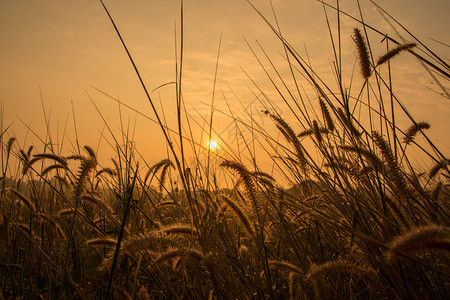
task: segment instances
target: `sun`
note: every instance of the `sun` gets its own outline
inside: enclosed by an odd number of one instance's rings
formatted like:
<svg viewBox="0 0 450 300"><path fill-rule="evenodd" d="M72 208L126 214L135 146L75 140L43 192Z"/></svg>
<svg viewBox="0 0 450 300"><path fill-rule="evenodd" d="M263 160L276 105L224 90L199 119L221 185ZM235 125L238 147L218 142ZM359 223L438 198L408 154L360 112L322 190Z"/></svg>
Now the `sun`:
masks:
<svg viewBox="0 0 450 300"><path fill-rule="evenodd" d="M213 151L217 150L218 145L216 141L215 140L211 140L209 144L209 148L212 152Z"/></svg>

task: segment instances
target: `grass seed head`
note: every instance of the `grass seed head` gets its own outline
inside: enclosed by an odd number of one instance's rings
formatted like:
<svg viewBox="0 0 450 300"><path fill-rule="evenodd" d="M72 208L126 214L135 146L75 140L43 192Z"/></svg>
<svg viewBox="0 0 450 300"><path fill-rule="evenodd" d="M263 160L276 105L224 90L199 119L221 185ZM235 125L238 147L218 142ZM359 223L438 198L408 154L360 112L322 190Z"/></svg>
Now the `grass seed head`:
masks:
<svg viewBox="0 0 450 300"><path fill-rule="evenodd" d="M331 115L329 111L327 106L321 97L319 97L319 102L323 117L325 121L327 128L330 132L334 131L335 128L334 123L331 117Z"/></svg>
<svg viewBox="0 0 450 300"><path fill-rule="evenodd" d="M441 161L435 164L436 165L432 167L434 168L431 168L428 175L430 179L434 178L442 168L447 168L449 164L450 160L449 159L445 159Z"/></svg>
<svg viewBox="0 0 450 300"><path fill-rule="evenodd" d="M284 261L280 261L270 260L268 261L269 267L274 268L283 269L301 276L305 275L304 274L304 273L301 269L294 265L290 263Z"/></svg>
<svg viewBox="0 0 450 300"><path fill-rule="evenodd" d="M20 202L24 204L29 208L32 213L36 212L36 209L34 203L27 197L13 188L9 188L9 191L18 198Z"/></svg>
<svg viewBox="0 0 450 300"><path fill-rule="evenodd" d="M100 208L109 214L112 215L114 214L114 211L110 205L108 204L102 199L90 194L85 194L80 198L83 200L96 205L96 206Z"/></svg>
<svg viewBox="0 0 450 300"><path fill-rule="evenodd" d="M450 251L450 228L436 225L431 225L424 227L415 229L394 239L389 248L387 255L388 260L392 260L397 258L402 255L418 250L442 249Z"/></svg>
<svg viewBox="0 0 450 300"><path fill-rule="evenodd" d="M95 152L90 146L86 145L85 144L84 148L88 153L91 158L96 159L96 155Z"/></svg>
<svg viewBox="0 0 450 300"><path fill-rule="evenodd" d="M195 249L172 249L167 251L157 258L155 261L156 264L160 264L167 261L177 257L190 257L196 259L197 261L201 261L205 260L205 256L199 251Z"/></svg>
<svg viewBox="0 0 450 300"><path fill-rule="evenodd" d="M197 234L197 230L194 229L189 226L187 226L180 224L181 225L176 225L164 228L164 229L161 230L166 234L178 234L195 235Z"/></svg>
<svg viewBox="0 0 450 300"><path fill-rule="evenodd" d="M408 128L403 139L403 140L406 144L410 144L414 139L414 138L419 131L430 128L430 124L425 122L420 122L416 124L414 124Z"/></svg>
<svg viewBox="0 0 450 300"><path fill-rule="evenodd" d="M58 210L57 217L57 218L61 218L72 215L74 213L74 209L70 208L66 209L63 209L59 211Z"/></svg>
<svg viewBox="0 0 450 300"><path fill-rule="evenodd" d="M407 51L415 47L417 45L414 43L409 43L405 44L402 44L397 46L379 58L377 62L377 65L380 65L385 63L393 58L403 51Z"/></svg>
<svg viewBox="0 0 450 300"><path fill-rule="evenodd" d="M361 33L361 32L358 28L354 28L354 33L353 37L358 51L358 57L360 65L361 75L362 73L363 78L367 80L370 77L371 73L371 68L369 59L369 55L366 43L364 38Z"/></svg>
<svg viewBox="0 0 450 300"><path fill-rule="evenodd" d="M244 226L244 227L250 235L251 236L255 235L254 234L254 231L247 217L244 213L242 209L233 201L228 197L224 195L222 195L223 200L226 202L226 203L233 211L238 217Z"/></svg>
<svg viewBox="0 0 450 300"><path fill-rule="evenodd" d="M49 159L54 160L64 166L67 166L67 162L65 158L52 153L39 153L41 154L36 154L35 153L34 158L39 159Z"/></svg>
<svg viewBox="0 0 450 300"><path fill-rule="evenodd" d="M86 244L93 247L115 247L117 243L117 240L109 237L103 237L105 238L101 238L91 239L86 241Z"/></svg>
<svg viewBox="0 0 450 300"><path fill-rule="evenodd" d="M7 143L6 152L9 154L11 152L12 148L13 145L16 140L16 138L15 137L11 137L11 139L10 137Z"/></svg>

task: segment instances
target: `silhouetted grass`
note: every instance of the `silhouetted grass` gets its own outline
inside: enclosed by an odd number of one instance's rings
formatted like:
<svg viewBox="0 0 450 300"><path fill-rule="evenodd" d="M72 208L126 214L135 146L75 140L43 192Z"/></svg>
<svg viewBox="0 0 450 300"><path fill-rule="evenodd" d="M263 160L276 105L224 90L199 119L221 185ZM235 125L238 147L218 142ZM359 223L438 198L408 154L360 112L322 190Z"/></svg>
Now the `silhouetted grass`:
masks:
<svg viewBox="0 0 450 300"><path fill-rule="evenodd" d="M267 173L253 160L243 159L245 150L232 151L230 146L221 153L209 152L206 162L198 153L209 149L195 142L191 128L195 122L188 112L182 117L182 53L178 62L176 84L178 130L170 130L159 116L148 93L148 98L169 147L167 158L151 165L142 159L127 130L121 127L123 142L112 134L116 153L109 166L99 166L96 152L89 146L74 151L75 155L66 156L45 145L43 153L33 154L33 148L22 149L6 128L0 131L2 168L0 199L0 292L4 297L47 298L226 299L348 299L450 299L449 234L449 161L425 135L432 129L427 122L416 122L391 88L390 59L398 55L410 55L411 60L417 58L442 75L441 80L448 80L450 68L411 34L414 43L398 43L389 36L384 37L397 45L375 62L370 51L368 33L384 34L357 18L360 27L351 32L339 32L339 40L345 36L355 39L362 79L353 81L353 95L340 79L336 89L319 76L288 42L277 28L261 14L284 48L291 78L280 77L280 85L267 73L275 90L290 108L295 121L290 122L272 107L261 113L273 122L274 131L261 127L256 120L249 125L229 114L238 131L247 126L266 143L260 148L272 157L275 172ZM315 94L316 105L309 108L289 90L284 91L288 81L306 80ZM435 166L430 171L411 164L406 146L420 148L424 160ZM334 46L336 79L342 77L341 50ZM395 115L405 115L413 123L409 129L396 127ZM213 117L200 126L211 141ZM351 17L337 7L324 3L324 7L332 8L340 18ZM228 186L220 186L217 182L218 173L224 174ZM377 100L390 99L390 111ZM179 188L172 182L175 177L182 181ZM19 163L16 170L10 163L15 158ZM127 52L139 78L139 70ZM305 93L295 84L298 95ZM424 139L414 138L420 132ZM355 114L361 109L368 114ZM221 166L214 168L211 161Z"/></svg>

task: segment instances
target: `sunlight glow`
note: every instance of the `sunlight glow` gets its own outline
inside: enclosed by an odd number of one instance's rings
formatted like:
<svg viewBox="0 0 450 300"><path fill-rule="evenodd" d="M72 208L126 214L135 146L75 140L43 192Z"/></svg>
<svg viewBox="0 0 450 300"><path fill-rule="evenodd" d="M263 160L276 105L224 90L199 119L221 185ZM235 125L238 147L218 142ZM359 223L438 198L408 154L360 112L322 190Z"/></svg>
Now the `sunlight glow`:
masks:
<svg viewBox="0 0 450 300"><path fill-rule="evenodd" d="M216 141L215 140L211 140L209 144L209 148L211 151L215 151L217 149L217 145L218 146Z"/></svg>

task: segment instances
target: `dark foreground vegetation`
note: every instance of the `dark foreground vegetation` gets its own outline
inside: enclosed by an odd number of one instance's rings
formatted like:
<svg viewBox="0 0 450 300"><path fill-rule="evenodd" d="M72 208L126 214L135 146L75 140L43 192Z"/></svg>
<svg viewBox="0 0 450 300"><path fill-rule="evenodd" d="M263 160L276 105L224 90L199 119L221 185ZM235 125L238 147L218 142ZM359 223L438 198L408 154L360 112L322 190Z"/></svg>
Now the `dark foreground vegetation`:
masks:
<svg viewBox="0 0 450 300"><path fill-rule="evenodd" d="M236 127L252 126L253 132L263 137L277 173L271 173L237 159L238 155L229 152L219 156L212 152L205 161L186 159L187 148L198 149L198 145L179 132L173 135L160 120L161 129L167 138L169 158L152 165L140 160L132 141L116 144L117 154L109 168L98 164L97 155L90 146L75 150L76 155L64 156L48 144L38 151L33 147L22 149L6 128L0 132L2 164L0 183L0 298L89 299L223 299L450 299L449 161L426 135L430 125L414 119L391 88L391 60L398 55L407 55L412 60L419 59L426 69L445 83L441 87L448 85L450 68L445 62L410 34L411 43L402 43L385 36L390 48L378 59L373 57L367 32L384 35L360 20L359 27L341 36L355 41L362 78L351 96L341 80L340 50L335 36L334 66L338 89L333 91L270 23L284 48L292 82L310 85L315 94L314 106L308 107L299 96L303 91L290 92L283 88L289 78L276 78L282 83L274 84L281 98L291 109L296 121L290 124L270 106L262 113L278 130L270 134L255 123L251 125L236 122ZM417 166L407 152L414 146L428 167ZM408 129L397 126L395 116L406 116L411 124ZM181 88L177 98L179 126L183 128ZM224 173L230 186L218 186L216 179L217 172ZM326 9L344 18L345 13L325 5ZM216 169L210 168L210 161L220 164Z"/></svg>

